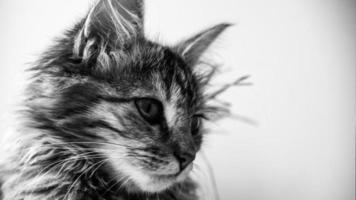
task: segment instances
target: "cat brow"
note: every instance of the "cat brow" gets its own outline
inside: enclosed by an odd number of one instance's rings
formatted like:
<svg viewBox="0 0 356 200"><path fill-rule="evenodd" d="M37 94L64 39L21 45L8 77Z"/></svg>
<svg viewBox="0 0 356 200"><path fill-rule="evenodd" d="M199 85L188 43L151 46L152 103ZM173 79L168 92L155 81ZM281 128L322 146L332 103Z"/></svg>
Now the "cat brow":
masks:
<svg viewBox="0 0 356 200"><path fill-rule="evenodd" d="M105 101L113 103L127 103L135 99L133 98L125 98L114 96L105 96L101 95L99 98Z"/></svg>

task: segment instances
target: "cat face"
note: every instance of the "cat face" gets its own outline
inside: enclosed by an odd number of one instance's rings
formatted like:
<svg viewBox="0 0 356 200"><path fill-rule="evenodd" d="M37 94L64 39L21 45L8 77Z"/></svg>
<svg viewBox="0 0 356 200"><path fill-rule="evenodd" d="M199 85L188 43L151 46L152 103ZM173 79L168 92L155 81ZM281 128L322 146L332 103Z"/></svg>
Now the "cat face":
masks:
<svg viewBox="0 0 356 200"><path fill-rule="evenodd" d="M40 93L34 100L47 96L46 103L37 106L46 110L51 125L60 138L68 142L77 144L83 149L99 153L112 172L113 178L128 190L138 190L148 192L159 192L186 178L192 167L192 163L202 143L202 119L204 118L205 100L203 96L205 83L193 70L200 56L213 41L228 25L220 24L204 31L172 47L163 46L145 39L143 32L142 2L138 0L100 0L92 9L86 18L43 60L44 66L39 67L39 77L33 86L34 94ZM42 118L40 108L36 116Z"/></svg>
<svg viewBox="0 0 356 200"><path fill-rule="evenodd" d="M112 91L103 95L103 99L90 110L90 119L96 118L114 129L107 132L102 141L113 143L119 143L124 146L105 145L101 148L103 152L111 161L113 166L121 176L125 176L141 189L147 191L156 192L168 187L176 181L185 177L191 168L196 153L200 146L202 139L199 110L200 105L199 98L200 91L197 81L182 59L170 50L157 45L147 44L140 46L138 55L130 54L135 57L126 63L129 66L122 66L123 71L117 70L113 86L106 89ZM149 55L145 55L145 48L149 48ZM101 129L93 131L102 133ZM154 56L153 60L148 57Z"/></svg>
<svg viewBox="0 0 356 200"><path fill-rule="evenodd" d="M199 147L202 139L199 110L200 106L203 102L199 102L200 89L195 78L183 60L169 49L150 43L145 42L125 53L130 53L130 59L125 57L126 61L124 67L115 61L108 71L100 75L106 84L95 83L96 86L100 85L100 89L90 89L84 93L97 92L96 103L87 110L88 114L86 119L102 125L89 128L84 132L93 135L105 144L97 147L110 161L113 168L119 176L129 180L126 184L130 183L145 191L156 192L168 187L180 179L184 178L192 167L192 162ZM113 76L111 80L104 79L109 76ZM77 95L74 91L72 94ZM72 97L68 99L76 99Z"/></svg>

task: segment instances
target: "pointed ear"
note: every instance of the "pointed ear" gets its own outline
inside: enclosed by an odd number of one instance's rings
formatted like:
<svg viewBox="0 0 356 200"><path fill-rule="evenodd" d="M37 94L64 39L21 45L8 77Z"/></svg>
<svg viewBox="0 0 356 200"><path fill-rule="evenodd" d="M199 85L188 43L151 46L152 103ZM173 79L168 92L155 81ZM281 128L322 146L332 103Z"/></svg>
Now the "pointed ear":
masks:
<svg viewBox="0 0 356 200"><path fill-rule="evenodd" d="M178 52L190 66L194 66L202 55L207 49L224 30L228 27L232 25L233 24L222 23L224 24L219 24L210 28L207 29L197 34L192 37L181 42L175 47L178 51Z"/></svg>
<svg viewBox="0 0 356 200"><path fill-rule="evenodd" d="M99 47L109 47L114 48L122 46L128 41L137 37L143 34L143 4L142 0L98 0L88 14L74 42L74 53L84 59L94 53L91 51L94 50L104 51Z"/></svg>

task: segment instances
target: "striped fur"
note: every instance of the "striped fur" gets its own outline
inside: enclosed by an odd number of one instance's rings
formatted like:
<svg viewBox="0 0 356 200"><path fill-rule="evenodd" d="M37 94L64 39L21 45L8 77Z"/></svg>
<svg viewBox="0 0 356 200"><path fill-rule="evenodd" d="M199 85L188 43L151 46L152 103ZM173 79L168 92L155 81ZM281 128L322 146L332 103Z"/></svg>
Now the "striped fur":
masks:
<svg viewBox="0 0 356 200"><path fill-rule="evenodd" d="M47 51L43 55L32 69L33 76L26 93L25 107L21 112L21 122L4 140L1 150L6 156L0 159L0 200L38 200L42 199L67 200L92 200L165 199L194 200L198 199L196 191L197 185L189 176L192 164L184 169L180 168L177 154L188 152L195 155L199 151L203 138L203 132L200 122L193 126L193 121L206 119L209 111L217 111L216 107L207 106L208 96L204 95L204 89L210 79L210 75L196 74L193 69L202 54L228 24L220 24L204 31L172 47L164 46L145 38L143 28L143 3L139 0L99 0L84 19L70 30ZM162 120L157 124L152 125L143 119L134 104L136 99L149 97L161 102L164 110Z"/></svg>

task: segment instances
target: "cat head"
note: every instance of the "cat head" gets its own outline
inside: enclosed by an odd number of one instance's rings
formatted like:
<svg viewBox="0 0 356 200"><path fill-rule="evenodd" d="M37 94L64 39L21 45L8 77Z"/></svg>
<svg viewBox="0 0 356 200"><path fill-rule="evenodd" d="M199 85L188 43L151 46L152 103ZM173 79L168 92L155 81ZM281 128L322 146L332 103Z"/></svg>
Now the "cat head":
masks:
<svg viewBox="0 0 356 200"><path fill-rule="evenodd" d="M138 190L146 192L159 192L186 178L192 167L192 162L201 145L203 137L202 124L207 109L204 94L204 88L208 82L207 78L196 73L195 68L201 56L215 39L230 25L220 24L207 29L173 46L160 45L145 38L143 23L143 2L139 0L99 0L84 19L49 51L44 56L34 69L37 73L30 89L29 105L37 128L50 129L52 134L69 144L76 145L81 148L99 153L113 171L113 175L127 190Z"/></svg>

